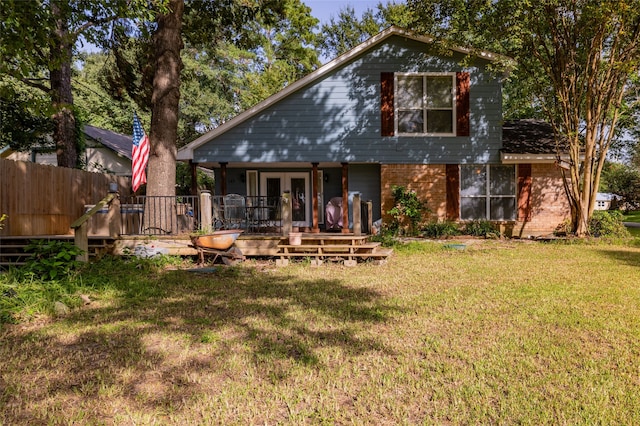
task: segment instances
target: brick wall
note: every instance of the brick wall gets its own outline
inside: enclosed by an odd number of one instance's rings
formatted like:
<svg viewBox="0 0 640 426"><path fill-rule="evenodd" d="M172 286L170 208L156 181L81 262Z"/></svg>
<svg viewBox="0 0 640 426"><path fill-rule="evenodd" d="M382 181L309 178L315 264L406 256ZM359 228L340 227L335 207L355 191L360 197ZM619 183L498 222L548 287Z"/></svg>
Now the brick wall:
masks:
<svg viewBox="0 0 640 426"><path fill-rule="evenodd" d="M522 236L539 235L551 233L566 219L570 217L570 207L566 197L562 182L562 176L560 170L553 164L532 164L532 179L531 202L532 212L530 221L518 224L519 229L518 234Z"/></svg>
<svg viewBox="0 0 640 426"><path fill-rule="evenodd" d="M423 218L427 220L445 219L446 215L446 174L445 165L413 165L391 164L383 164L381 167L381 195L382 213L383 221L387 221L390 219L386 212L394 206L394 200L392 194L392 186L403 186L410 190L415 190L420 200L425 201L430 213Z"/></svg>
<svg viewBox="0 0 640 426"><path fill-rule="evenodd" d="M524 222L514 222L502 224L501 227L506 234L523 237L542 235L552 233L564 220L570 216L570 211L562 183L562 177L560 172L554 164L532 164L531 220ZM384 164L381 167L381 193L383 221L389 221L390 217L385 213L392 208L394 203L391 189L393 185L402 186L417 192L419 198L427 202L427 207L431 210L430 214L425 216L424 220L438 220L442 221L446 219L446 165L418 165Z"/></svg>

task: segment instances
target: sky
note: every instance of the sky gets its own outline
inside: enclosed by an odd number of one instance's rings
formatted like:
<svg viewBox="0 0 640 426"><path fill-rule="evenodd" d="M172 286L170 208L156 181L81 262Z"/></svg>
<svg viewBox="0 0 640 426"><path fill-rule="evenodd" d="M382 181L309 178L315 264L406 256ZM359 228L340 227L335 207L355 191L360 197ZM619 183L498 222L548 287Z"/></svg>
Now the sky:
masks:
<svg viewBox="0 0 640 426"><path fill-rule="evenodd" d="M365 10L369 8L375 10L378 3L382 2L383 4L387 3L387 0L303 0L301 1L312 9L311 15L315 17L321 21L320 24L327 23L331 17L337 18L340 11L350 5L355 11L356 17L360 17Z"/></svg>

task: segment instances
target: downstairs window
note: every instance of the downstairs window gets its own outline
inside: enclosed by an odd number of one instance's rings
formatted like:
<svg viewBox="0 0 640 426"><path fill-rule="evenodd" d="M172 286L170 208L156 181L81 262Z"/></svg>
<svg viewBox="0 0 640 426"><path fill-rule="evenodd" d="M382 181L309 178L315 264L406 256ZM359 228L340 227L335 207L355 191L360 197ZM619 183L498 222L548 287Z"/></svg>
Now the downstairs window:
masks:
<svg viewBox="0 0 640 426"><path fill-rule="evenodd" d="M460 165L460 219L465 220L515 220L517 211L516 196L516 174L514 165Z"/></svg>

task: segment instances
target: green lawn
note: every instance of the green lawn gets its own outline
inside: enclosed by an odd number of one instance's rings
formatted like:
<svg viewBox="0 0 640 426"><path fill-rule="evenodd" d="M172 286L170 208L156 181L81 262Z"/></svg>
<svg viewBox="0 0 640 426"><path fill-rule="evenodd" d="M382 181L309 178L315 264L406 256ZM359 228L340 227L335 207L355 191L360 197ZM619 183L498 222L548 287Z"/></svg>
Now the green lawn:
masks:
<svg viewBox="0 0 640 426"><path fill-rule="evenodd" d="M640 223L640 211L632 211L625 214L624 217L623 221L628 222L633 222Z"/></svg>
<svg viewBox="0 0 640 426"><path fill-rule="evenodd" d="M623 221L625 222L629 222L640 223L640 211L632 211L624 215L624 217ZM637 228L633 227L629 227L626 229L628 229L632 236L637 237L635 238L640 238L640 227Z"/></svg>
<svg viewBox="0 0 640 426"><path fill-rule="evenodd" d="M303 263L277 269L272 262L247 261L235 268L218 267L212 274L166 269L153 262L130 263L105 261L84 274L79 289L95 301L59 318L37 317L26 323L2 327L0 335L0 424L470 424L640 424L640 244L559 244L518 241L471 241L465 250L448 250L438 243L415 243L397 250L386 265L361 264L351 269L329 263L316 268Z"/></svg>

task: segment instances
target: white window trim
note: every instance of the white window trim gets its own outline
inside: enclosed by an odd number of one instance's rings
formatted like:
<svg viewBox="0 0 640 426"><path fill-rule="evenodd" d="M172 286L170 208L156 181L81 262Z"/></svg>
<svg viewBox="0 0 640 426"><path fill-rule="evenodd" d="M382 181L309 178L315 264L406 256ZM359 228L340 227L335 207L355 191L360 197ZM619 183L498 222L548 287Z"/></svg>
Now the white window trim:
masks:
<svg viewBox="0 0 640 426"><path fill-rule="evenodd" d="M462 198L485 198L485 208L486 220L496 222L507 222L516 221L518 216L518 166L515 164L514 171L514 180L513 180L515 191L514 195L493 195L490 193L491 173L492 167L501 166L505 166L502 164L461 164L459 171L459 182L462 182L462 168L466 166L483 166L487 168L487 174L485 191L485 195L472 195L462 196L462 187L459 188L460 206L459 216L462 222L468 222L479 219L462 219ZM514 218L506 219L491 219L491 205L490 203L492 198L513 198L515 201Z"/></svg>
<svg viewBox="0 0 640 426"><path fill-rule="evenodd" d="M410 73L394 73L394 131L397 136L410 137L440 136L451 137L456 136L457 132L456 125L457 125L456 106L457 92L456 77L456 73L442 72L414 72ZM425 77L432 76L449 76L452 80L452 133L402 133L398 131L398 123L399 113L397 90L398 92L398 77L416 77L419 76L423 77L423 97L426 97L427 93L426 88L424 88L426 81ZM428 110L426 107L426 99L423 99L423 116L424 128L426 129L427 124L426 113Z"/></svg>

